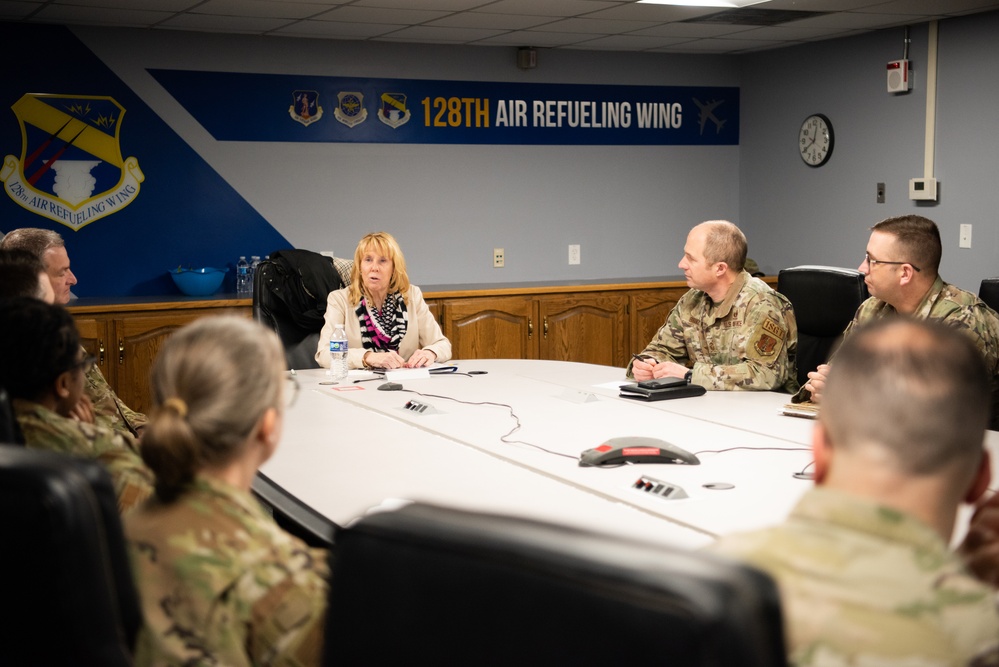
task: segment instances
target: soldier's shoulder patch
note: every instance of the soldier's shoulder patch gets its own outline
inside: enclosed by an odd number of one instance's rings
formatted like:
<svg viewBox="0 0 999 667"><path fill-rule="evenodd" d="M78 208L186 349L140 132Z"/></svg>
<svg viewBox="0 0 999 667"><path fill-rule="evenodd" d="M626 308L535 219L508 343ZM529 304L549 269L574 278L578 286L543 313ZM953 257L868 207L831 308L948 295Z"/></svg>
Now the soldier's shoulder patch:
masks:
<svg viewBox="0 0 999 667"><path fill-rule="evenodd" d="M781 348L787 334L787 330L771 317L767 317L762 323L755 333L750 341L750 347L762 358L770 358L775 356Z"/></svg>

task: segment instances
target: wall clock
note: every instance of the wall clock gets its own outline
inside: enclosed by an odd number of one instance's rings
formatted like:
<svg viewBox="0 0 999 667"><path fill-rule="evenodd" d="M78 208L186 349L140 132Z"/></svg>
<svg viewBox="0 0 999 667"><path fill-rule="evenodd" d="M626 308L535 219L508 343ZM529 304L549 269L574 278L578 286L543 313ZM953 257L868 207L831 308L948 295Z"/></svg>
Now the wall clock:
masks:
<svg viewBox="0 0 999 667"><path fill-rule="evenodd" d="M828 118L821 114L813 114L806 118L802 124L799 133L798 147L800 156L805 163L812 167L820 167L828 161L832 153L834 144L834 135L832 125Z"/></svg>

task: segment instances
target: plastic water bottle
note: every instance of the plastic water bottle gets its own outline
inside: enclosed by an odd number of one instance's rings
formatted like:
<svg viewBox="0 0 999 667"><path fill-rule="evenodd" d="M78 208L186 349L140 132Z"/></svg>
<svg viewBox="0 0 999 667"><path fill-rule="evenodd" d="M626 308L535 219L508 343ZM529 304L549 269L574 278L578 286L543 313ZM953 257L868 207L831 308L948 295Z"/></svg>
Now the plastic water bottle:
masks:
<svg viewBox="0 0 999 667"><path fill-rule="evenodd" d="M348 363L347 359L348 347L348 342L345 330L343 324L337 324L334 329L329 342L330 348L330 367L329 372L330 378L334 381L341 381L346 379L348 375Z"/></svg>
<svg viewBox="0 0 999 667"><path fill-rule="evenodd" d="M257 272L258 266L261 260L260 256L255 255L251 257L249 268L249 292L252 296L254 289L254 282L257 276Z"/></svg>
<svg viewBox="0 0 999 667"><path fill-rule="evenodd" d="M240 256L239 260L236 267L236 288L237 296L248 296L252 294L249 271L249 265L245 256Z"/></svg>

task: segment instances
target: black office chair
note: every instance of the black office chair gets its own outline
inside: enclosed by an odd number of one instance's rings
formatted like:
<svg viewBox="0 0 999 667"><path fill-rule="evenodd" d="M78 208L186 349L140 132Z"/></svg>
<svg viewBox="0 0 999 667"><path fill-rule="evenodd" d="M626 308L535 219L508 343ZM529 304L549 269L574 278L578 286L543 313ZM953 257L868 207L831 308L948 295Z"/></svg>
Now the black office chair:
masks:
<svg viewBox="0 0 999 667"><path fill-rule="evenodd" d="M328 294L349 284L351 261L334 259L309 250L278 250L259 264L254 275L253 296L253 317L277 332L283 344L288 368L303 369L319 367L314 358L323 324Z"/></svg>
<svg viewBox="0 0 999 667"><path fill-rule="evenodd" d="M807 373L828 360L843 331L852 320L858 308L869 296L863 274L851 269L822 266L801 266L781 270L778 275L777 291L786 296L793 306L798 327L797 374L799 385L807 382Z"/></svg>
<svg viewBox="0 0 999 667"><path fill-rule="evenodd" d="M257 498L269 507L275 520L284 530L297 537L310 546L332 549L339 526L299 500L259 471L252 482L252 491Z"/></svg>
<svg viewBox="0 0 999 667"><path fill-rule="evenodd" d="M715 665L756 667L787 665L776 585L764 573L705 554L683 551L522 519L473 513L425 505L411 505L395 512L370 515L339 533L333 567L326 631L325 664L542 665L623 665L656 662L693 667Z"/></svg>
<svg viewBox="0 0 999 667"><path fill-rule="evenodd" d="M0 568L7 580L0 601L0 665L83 665L106 666L131 665L135 640L142 618L128 560L113 487L109 476L100 463L51 452L0 444L0 523L4 537L0 553Z"/></svg>
<svg viewBox="0 0 999 667"><path fill-rule="evenodd" d="M20 430L19 425L13 413L9 395L3 387L0 387L0 443L8 443L22 445L24 444L23 435Z"/></svg>
<svg viewBox="0 0 999 667"><path fill-rule="evenodd" d="M982 280L978 296L983 301L992 309L999 311L999 277L994 278L987 278Z"/></svg>

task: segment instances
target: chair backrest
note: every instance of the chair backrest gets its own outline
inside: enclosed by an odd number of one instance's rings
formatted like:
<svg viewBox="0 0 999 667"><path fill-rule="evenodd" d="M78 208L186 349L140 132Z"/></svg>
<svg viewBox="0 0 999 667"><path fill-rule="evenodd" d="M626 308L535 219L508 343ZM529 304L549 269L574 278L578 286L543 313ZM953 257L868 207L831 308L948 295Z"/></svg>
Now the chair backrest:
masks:
<svg viewBox="0 0 999 667"><path fill-rule="evenodd" d="M327 620L325 664L544 665L619 665L657 661L688 667L707 665L745 666L786 665L778 595L773 580L759 571L701 553L682 551L523 519L479 514L424 505L410 505L396 512L373 514L338 533Z"/></svg>
<svg viewBox="0 0 999 667"><path fill-rule="evenodd" d="M273 252L270 259L259 263L254 276L253 291L253 317L277 332L283 344L288 368L302 369L319 367L314 358L323 324L328 293L344 286L344 260L336 260L311 251L294 249ZM346 263L346 273L349 279L351 261Z"/></svg>
<svg viewBox="0 0 999 667"><path fill-rule="evenodd" d="M798 328L797 373L799 384L807 382L807 374L829 359L831 353L846 327L852 320L858 308L869 296L863 274L853 269L822 266L800 266L781 270L778 275L777 291L786 296L793 306Z"/></svg>
<svg viewBox="0 0 999 667"><path fill-rule="evenodd" d="M0 551L0 569L8 579L0 603L0 664L47 665L131 665L135 639L142 619L128 559L111 479L100 463L51 452L0 445L0 523L3 527L4 544Z"/></svg>
<svg viewBox="0 0 999 667"><path fill-rule="evenodd" d="M14 415L9 396L6 390L0 386L0 443L6 443L24 445L24 439Z"/></svg>
<svg viewBox="0 0 999 667"><path fill-rule="evenodd" d="M999 277L994 278L987 278L982 280L978 296L983 301L992 309L999 311Z"/></svg>

